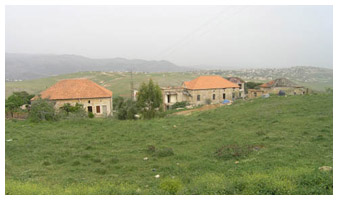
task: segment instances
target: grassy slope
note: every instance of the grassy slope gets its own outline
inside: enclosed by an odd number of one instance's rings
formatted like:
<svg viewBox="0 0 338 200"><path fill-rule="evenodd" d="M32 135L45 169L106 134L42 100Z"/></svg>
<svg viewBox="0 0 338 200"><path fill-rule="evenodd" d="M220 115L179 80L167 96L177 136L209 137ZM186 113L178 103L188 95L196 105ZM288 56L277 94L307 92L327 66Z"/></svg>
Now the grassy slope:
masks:
<svg viewBox="0 0 338 200"><path fill-rule="evenodd" d="M111 119L97 119L34 124L27 121L6 121L6 139L14 139L10 142L6 142L6 194L166 194L170 193L185 194L332 194L332 172L320 172L318 166L333 166L333 102L332 95L323 94L321 95L278 97L240 102L213 110L193 114L189 116L176 116L146 121L119 121ZM218 158L214 152L223 145L236 145L240 146L239 157ZM160 157L153 153L147 153L147 145L153 145L158 149L169 147L173 149L174 155L166 157ZM257 151L247 152L246 144L263 147ZM157 174L161 174L159 179L153 178ZM149 157L148 161L142 160L145 156Z"/></svg>

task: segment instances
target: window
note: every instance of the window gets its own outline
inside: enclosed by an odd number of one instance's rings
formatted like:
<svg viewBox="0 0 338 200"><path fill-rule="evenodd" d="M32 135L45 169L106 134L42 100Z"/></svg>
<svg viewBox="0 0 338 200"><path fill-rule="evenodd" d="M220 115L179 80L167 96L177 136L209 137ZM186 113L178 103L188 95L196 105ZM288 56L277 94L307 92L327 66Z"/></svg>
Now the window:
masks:
<svg viewBox="0 0 338 200"><path fill-rule="evenodd" d="M96 113L100 113L100 106L96 106Z"/></svg>
<svg viewBox="0 0 338 200"><path fill-rule="evenodd" d="M197 95L197 101L200 101L200 95Z"/></svg>
<svg viewBox="0 0 338 200"><path fill-rule="evenodd" d="M167 95L167 102L170 103L170 95Z"/></svg>
<svg viewBox="0 0 338 200"><path fill-rule="evenodd" d="M92 106L88 106L87 109L88 107L88 112L92 112Z"/></svg>
<svg viewBox="0 0 338 200"><path fill-rule="evenodd" d="M213 99L214 101L215 99L215 95L214 93L212 97Z"/></svg>
<svg viewBox="0 0 338 200"><path fill-rule="evenodd" d="M223 99L226 99L226 95L227 94L223 93Z"/></svg>
<svg viewBox="0 0 338 200"><path fill-rule="evenodd" d="M90 104L90 100L88 100L88 104Z"/></svg>

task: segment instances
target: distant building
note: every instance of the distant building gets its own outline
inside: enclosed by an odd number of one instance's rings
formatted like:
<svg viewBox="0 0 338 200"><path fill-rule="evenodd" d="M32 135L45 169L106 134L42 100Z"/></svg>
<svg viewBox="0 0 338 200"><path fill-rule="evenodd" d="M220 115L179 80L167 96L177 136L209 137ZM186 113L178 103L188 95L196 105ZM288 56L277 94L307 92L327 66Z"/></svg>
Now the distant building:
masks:
<svg viewBox="0 0 338 200"><path fill-rule="evenodd" d="M307 89L302 86L300 86L289 80L285 78L279 78L274 80L273 80L263 84L259 86L260 90L264 91L264 93L275 94L279 94L280 90L281 91L285 92L285 94L290 95L295 95L304 94L308 93L308 89Z"/></svg>
<svg viewBox="0 0 338 200"><path fill-rule="evenodd" d="M253 98L260 97L266 93L262 90L258 89L248 89L248 92L247 97L249 98Z"/></svg>
<svg viewBox="0 0 338 200"><path fill-rule="evenodd" d="M97 116L104 116L111 115L113 106L112 97L112 92L90 80L86 79L69 79L65 80L61 80L49 88L44 91L40 93L40 97L44 99L48 99L55 102L55 108L58 109L64 105L64 104L68 103L74 106L77 103L82 104L87 112L91 112ZM34 101L39 96L35 96L32 100Z"/></svg>
<svg viewBox="0 0 338 200"><path fill-rule="evenodd" d="M212 103L222 103L225 99L230 100L234 100L241 97L240 87L239 85L221 77L221 76L214 75L212 76L201 76L190 81L185 81L181 87L162 87L163 103L166 109L169 109L174 103L179 102L186 101L190 104L194 106L204 104L208 101Z"/></svg>
<svg viewBox="0 0 338 200"><path fill-rule="evenodd" d="M245 98L246 94L245 96L245 81L240 78L236 77L227 77L226 79L234 83L239 85L239 92L240 90L239 97L241 98Z"/></svg>

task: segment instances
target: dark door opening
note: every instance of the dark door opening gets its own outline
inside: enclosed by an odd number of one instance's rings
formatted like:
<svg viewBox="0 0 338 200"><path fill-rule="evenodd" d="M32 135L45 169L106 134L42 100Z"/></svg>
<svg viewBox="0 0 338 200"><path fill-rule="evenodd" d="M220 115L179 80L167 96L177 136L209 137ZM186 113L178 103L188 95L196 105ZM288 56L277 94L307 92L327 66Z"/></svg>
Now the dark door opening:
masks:
<svg viewBox="0 0 338 200"><path fill-rule="evenodd" d="M169 104L170 102L170 95L167 95L167 100Z"/></svg>
<svg viewBox="0 0 338 200"><path fill-rule="evenodd" d="M88 112L91 112L92 114L92 106L88 106Z"/></svg>
<svg viewBox="0 0 338 200"><path fill-rule="evenodd" d="M227 94L223 93L223 99L226 99L226 95Z"/></svg>

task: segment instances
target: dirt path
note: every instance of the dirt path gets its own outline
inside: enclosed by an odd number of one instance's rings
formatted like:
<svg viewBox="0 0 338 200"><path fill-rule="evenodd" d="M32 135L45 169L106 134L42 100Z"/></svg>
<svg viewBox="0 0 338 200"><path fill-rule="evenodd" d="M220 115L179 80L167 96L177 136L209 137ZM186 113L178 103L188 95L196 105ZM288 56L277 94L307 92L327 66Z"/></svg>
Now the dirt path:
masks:
<svg viewBox="0 0 338 200"><path fill-rule="evenodd" d="M189 115L193 112L200 111L204 111L213 109L226 105L232 105L230 104L212 104L210 105L205 105L199 108L192 109L178 112L171 114L174 115Z"/></svg>

